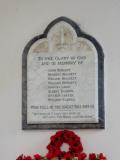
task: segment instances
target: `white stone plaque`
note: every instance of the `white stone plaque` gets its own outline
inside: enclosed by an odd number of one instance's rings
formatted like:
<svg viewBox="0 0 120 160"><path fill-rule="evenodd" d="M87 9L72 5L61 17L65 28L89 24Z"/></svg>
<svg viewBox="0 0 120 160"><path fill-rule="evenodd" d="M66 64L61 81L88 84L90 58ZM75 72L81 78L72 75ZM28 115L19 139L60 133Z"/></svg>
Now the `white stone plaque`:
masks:
<svg viewBox="0 0 120 160"><path fill-rule="evenodd" d="M103 63L99 62L100 55L103 59L103 55L98 54L98 49L101 49L100 53L102 53L102 49L94 38L81 32L78 26L72 21L64 17L60 17L49 25L45 31L43 35L36 37L31 41L30 41L23 52L28 56L24 57L23 55L23 122L23 129L29 129L60 128L104 128L104 124L103 95L103 70L99 72L100 68L103 69ZM100 96L102 102L100 104Z"/></svg>

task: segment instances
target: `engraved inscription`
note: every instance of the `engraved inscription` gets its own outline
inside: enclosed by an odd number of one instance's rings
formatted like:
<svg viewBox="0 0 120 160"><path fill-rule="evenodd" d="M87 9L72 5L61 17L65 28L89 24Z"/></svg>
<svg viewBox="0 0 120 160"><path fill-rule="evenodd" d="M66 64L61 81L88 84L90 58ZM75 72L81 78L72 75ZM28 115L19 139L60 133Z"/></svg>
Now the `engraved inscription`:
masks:
<svg viewBox="0 0 120 160"><path fill-rule="evenodd" d="M28 91L27 98L27 124L50 123L98 123L98 61L97 52L93 44L88 40L84 38L78 38L73 28L68 24L64 22L59 22L50 30L46 38L36 41L30 49L28 54L27 61L27 87Z"/></svg>

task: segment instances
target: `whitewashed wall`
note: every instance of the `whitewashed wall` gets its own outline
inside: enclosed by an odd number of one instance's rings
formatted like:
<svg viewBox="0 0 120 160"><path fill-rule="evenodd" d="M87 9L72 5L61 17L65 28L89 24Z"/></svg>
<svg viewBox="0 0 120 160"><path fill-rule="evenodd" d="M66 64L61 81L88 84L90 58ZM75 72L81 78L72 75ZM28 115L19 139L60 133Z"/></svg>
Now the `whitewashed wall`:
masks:
<svg viewBox="0 0 120 160"><path fill-rule="evenodd" d="M96 38L100 42L103 47L105 55L105 91L106 113L106 130L76 130L76 133L81 136L84 147L84 151L88 153L91 152L105 152L109 159L110 160L119 160L120 136L120 67L120 0L48 0L0 0L0 160L14 160L20 153L29 154L33 154L37 152L44 154L47 152L46 147L50 136L55 133L55 130L51 131L22 131L21 128L21 87L22 59L22 51L27 42L36 35L42 33L49 22L60 16L66 16L79 23L82 29Z"/></svg>

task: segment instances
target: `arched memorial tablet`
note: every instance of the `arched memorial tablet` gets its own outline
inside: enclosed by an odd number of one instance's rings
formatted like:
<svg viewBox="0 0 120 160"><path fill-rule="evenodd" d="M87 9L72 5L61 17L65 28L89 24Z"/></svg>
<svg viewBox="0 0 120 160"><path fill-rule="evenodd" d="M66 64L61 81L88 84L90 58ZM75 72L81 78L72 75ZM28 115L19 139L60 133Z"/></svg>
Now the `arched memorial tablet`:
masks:
<svg viewBox="0 0 120 160"><path fill-rule="evenodd" d="M87 34L81 31L81 30L77 24L71 20L65 17L60 17L51 22L46 29L42 35L37 36L30 41L26 46L23 53L23 76L22 74L23 82L23 88L22 97L23 105L22 107L23 129L47 129L70 128L104 128L104 57L102 49L96 39Z"/></svg>

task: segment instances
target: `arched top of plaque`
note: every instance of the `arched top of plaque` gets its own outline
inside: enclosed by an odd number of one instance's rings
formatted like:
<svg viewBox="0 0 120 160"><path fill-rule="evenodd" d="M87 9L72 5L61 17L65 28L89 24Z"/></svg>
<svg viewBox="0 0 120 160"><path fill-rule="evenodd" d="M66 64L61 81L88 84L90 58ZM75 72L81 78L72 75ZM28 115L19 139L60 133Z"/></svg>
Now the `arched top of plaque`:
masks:
<svg viewBox="0 0 120 160"><path fill-rule="evenodd" d="M95 47L100 58L101 57L103 60L104 56L102 48L95 38L89 35L82 31L78 25L73 21L70 19L66 17L60 17L54 20L48 25L43 34L39 35L35 37L31 40L29 42L26 46L24 50L24 54L28 54L28 51L33 44L37 41L42 39L47 38L47 43L48 43L52 40L58 48L61 47L61 50L63 46L64 50L66 48L64 47L66 43L66 46L74 45L77 40L77 38L84 38L90 41ZM41 45L44 43L45 45L44 40ZM57 38L57 42L55 42L56 40ZM47 48L51 47L49 46L50 47L45 47ZM69 48L68 46L67 50ZM39 46L38 48L40 49ZM43 50L43 47L42 48Z"/></svg>
<svg viewBox="0 0 120 160"><path fill-rule="evenodd" d="M26 46L23 53L23 71L22 78L23 82L22 103L22 125L23 129L44 129L67 128L104 128L104 56L102 48L95 38L83 32L77 24L73 21L68 18L64 17L59 17L50 23L45 30L44 33L33 38Z"/></svg>

